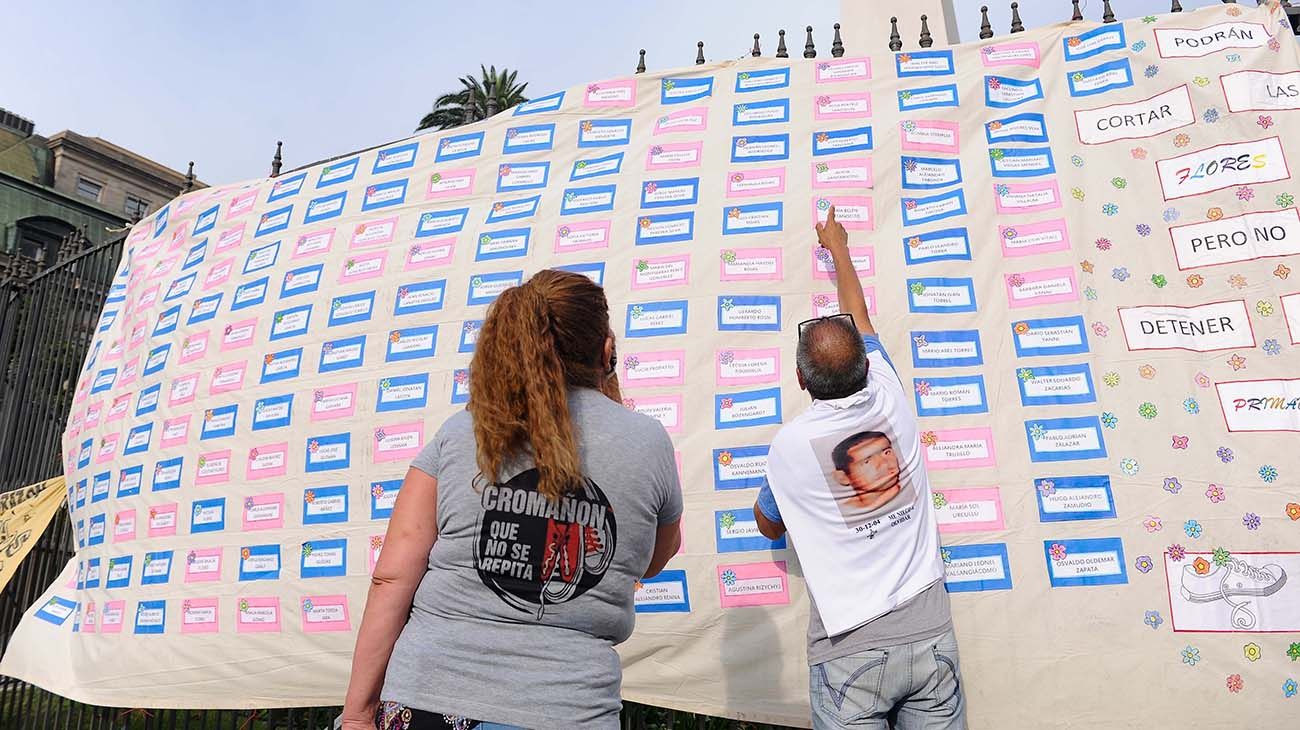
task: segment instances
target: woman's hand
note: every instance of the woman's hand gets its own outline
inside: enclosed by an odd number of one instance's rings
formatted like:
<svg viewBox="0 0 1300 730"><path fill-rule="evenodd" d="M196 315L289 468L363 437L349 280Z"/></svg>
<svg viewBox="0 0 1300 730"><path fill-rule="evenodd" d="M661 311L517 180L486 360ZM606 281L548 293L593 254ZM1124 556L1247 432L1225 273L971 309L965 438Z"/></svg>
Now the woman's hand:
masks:
<svg viewBox="0 0 1300 730"><path fill-rule="evenodd" d="M826 221L815 226L817 233L819 244L833 254L848 249L848 236L844 226L836 220L834 206L830 206Z"/></svg>
<svg viewBox="0 0 1300 730"><path fill-rule="evenodd" d="M345 707L341 722L341 726L342 730L379 730L376 721L376 713L373 709L369 712L364 711L358 712L354 712L348 711Z"/></svg>

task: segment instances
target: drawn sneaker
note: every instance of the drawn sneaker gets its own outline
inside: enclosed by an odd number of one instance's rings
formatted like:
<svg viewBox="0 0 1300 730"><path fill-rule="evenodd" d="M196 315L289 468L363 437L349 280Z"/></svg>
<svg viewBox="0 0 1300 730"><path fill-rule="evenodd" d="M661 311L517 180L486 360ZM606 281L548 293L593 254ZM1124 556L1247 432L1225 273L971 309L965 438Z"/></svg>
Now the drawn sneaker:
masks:
<svg viewBox="0 0 1300 730"><path fill-rule="evenodd" d="M1274 594L1286 584L1286 573L1280 565L1271 564L1258 568L1236 558L1230 558L1226 565L1218 566L1202 557L1183 567L1180 593L1189 602L1202 603L1224 600L1228 597L1244 596L1261 597Z"/></svg>

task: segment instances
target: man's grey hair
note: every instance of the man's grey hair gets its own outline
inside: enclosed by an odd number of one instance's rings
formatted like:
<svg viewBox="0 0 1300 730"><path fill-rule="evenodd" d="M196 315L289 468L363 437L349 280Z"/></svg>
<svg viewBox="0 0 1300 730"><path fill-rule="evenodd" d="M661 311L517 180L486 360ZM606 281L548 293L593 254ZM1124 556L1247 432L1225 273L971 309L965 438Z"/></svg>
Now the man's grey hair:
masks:
<svg viewBox="0 0 1300 730"><path fill-rule="evenodd" d="M799 339L796 354L796 363L807 391L814 399L825 400L847 397L863 389L866 385L868 366L866 350L862 337L853 322L843 318L833 318L807 325Z"/></svg>

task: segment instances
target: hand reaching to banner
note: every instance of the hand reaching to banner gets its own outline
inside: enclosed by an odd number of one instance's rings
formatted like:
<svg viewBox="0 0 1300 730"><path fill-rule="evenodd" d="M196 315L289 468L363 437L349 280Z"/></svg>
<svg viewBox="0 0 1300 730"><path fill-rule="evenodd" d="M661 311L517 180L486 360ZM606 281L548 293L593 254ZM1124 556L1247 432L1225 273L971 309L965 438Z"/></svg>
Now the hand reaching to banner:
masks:
<svg viewBox="0 0 1300 730"><path fill-rule="evenodd" d="M825 222L815 224L819 245L831 254L836 281L839 312L851 314L861 334L875 335L875 330L870 320L863 290L850 254L847 233L843 225L836 220L834 206L830 206Z"/></svg>

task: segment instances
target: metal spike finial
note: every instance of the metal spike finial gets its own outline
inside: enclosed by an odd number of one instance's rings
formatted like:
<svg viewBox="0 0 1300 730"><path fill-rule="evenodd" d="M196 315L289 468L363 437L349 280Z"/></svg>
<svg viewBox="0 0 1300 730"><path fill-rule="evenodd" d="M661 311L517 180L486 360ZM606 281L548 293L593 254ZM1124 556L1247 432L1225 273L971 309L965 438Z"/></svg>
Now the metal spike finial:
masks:
<svg viewBox="0 0 1300 730"><path fill-rule="evenodd" d="M1019 13L1019 2L1012 2L1011 7L1012 15L1010 32L1014 33L1025 32L1025 27Z"/></svg>
<svg viewBox="0 0 1300 730"><path fill-rule="evenodd" d="M815 58L817 55L813 39L813 27L810 25L806 27L806 39L804 48L803 57L808 59Z"/></svg>
<svg viewBox="0 0 1300 730"><path fill-rule="evenodd" d="M933 47L933 38L928 25L928 16L922 13L921 18L921 31L919 41L920 47L925 48Z"/></svg>
<svg viewBox="0 0 1300 730"><path fill-rule="evenodd" d="M982 18L979 35L980 40L992 38L994 34L991 25L988 15L988 6L986 5L980 7Z"/></svg>
<svg viewBox="0 0 1300 730"><path fill-rule="evenodd" d="M891 27L891 32L890 36L889 49L894 52L901 50L903 45L901 39L898 26L898 21L897 17L890 17Z"/></svg>
<svg viewBox="0 0 1300 730"><path fill-rule="evenodd" d="M636 74L644 73L646 70L645 58L646 54L646 49L639 49L639 60L635 72Z"/></svg>
<svg viewBox="0 0 1300 730"><path fill-rule="evenodd" d="M697 41L697 54L695 60L695 65L701 65L705 64L704 47L704 41Z"/></svg>
<svg viewBox="0 0 1300 730"><path fill-rule="evenodd" d="M753 35L754 41L753 47L751 51L751 57L761 57L760 40L760 34L756 33Z"/></svg>
<svg viewBox="0 0 1300 730"><path fill-rule="evenodd" d="M776 55L777 58L788 58L788 52L785 40L786 31L783 29L778 31L779 39Z"/></svg>
<svg viewBox="0 0 1300 730"><path fill-rule="evenodd" d="M1172 0L1170 12L1173 13L1179 13L1183 12L1182 6L1179 0Z"/></svg>
<svg viewBox="0 0 1300 730"><path fill-rule="evenodd" d="M833 27L834 29L834 33L832 47L832 56L838 58L843 56L845 51L841 38L840 31L841 27L840 23L835 23Z"/></svg>
<svg viewBox="0 0 1300 730"><path fill-rule="evenodd" d="M194 176L194 162L190 161L188 164L188 169L185 178L184 185L181 192L186 193L192 191L194 188L195 177Z"/></svg>
<svg viewBox="0 0 1300 730"><path fill-rule="evenodd" d="M270 173L270 177L274 178L279 176L282 168L282 141L277 141L275 154L271 163Z"/></svg>
<svg viewBox="0 0 1300 730"><path fill-rule="evenodd" d="M1112 23L1116 22L1116 17L1114 13L1109 0L1103 0L1103 23Z"/></svg>
<svg viewBox="0 0 1300 730"><path fill-rule="evenodd" d="M1073 12L1071 19L1071 21L1080 21L1084 19L1080 6L1080 0L1072 0Z"/></svg>

